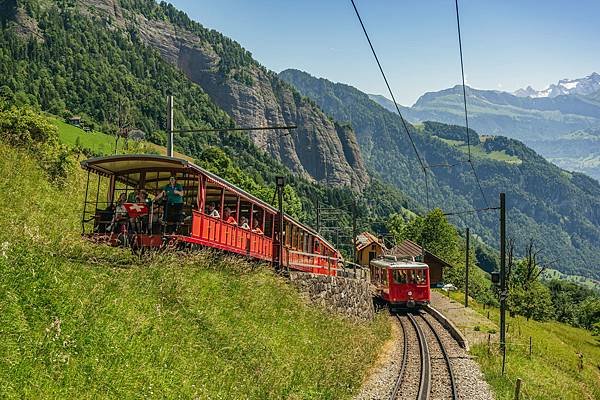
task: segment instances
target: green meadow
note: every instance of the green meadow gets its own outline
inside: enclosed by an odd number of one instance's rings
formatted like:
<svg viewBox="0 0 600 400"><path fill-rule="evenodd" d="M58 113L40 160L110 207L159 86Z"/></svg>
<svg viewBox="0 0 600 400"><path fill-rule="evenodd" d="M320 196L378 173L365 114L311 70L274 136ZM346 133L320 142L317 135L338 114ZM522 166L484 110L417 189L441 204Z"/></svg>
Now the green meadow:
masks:
<svg viewBox="0 0 600 400"><path fill-rule="evenodd" d="M0 144L0 170L11 172L0 176L0 338L0 397L37 399L52 398L186 398L237 399L252 398L331 399L350 398L356 391L383 342L389 337L389 323L383 315L370 323L355 323L306 304L296 291L266 265L206 250L195 254L172 253L153 254L140 258L126 250L91 244L80 237L80 219L85 177L74 162L65 181L60 184L51 182L46 173L28 153ZM80 135L59 123L62 138ZM93 134L85 145L95 146Z"/></svg>

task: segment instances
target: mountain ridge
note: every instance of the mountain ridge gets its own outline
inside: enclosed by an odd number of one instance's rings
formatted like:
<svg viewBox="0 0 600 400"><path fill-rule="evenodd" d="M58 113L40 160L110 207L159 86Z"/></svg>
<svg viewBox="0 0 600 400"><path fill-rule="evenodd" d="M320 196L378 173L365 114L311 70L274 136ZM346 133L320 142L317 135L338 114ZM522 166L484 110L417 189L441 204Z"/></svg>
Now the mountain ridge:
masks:
<svg viewBox="0 0 600 400"><path fill-rule="evenodd" d="M559 80L556 84L551 84L544 89L538 91L531 86L527 86L526 88L516 90L513 94L519 97L544 98L550 98L562 95L577 94L587 96L600 90L600 74L593 72L591 74L582 78L571 79L567 78Z"/></svg>
<svg viewBox="0 0 600 400"><path fill-rule="evenodd" d="M512 238L524 242L533 236L546 249L549 257L567 258L561 269L572 272L578 270L586 275L600 276L597 260L600 255L600 210L600 183L582 174L568 173L549 163L541 156L517 140L499 136L480 135L472 131L472 156L489 202L494 205L499 191L506 191L509 200L510 230ZM292 84L303 94L311 98L325 111L340 121L347 121L353 125L367 165L381 175L386 180L425 205L426 197L422 172L414 155L398 116L371 100L368 95L347 84L334 83L298 70L281 71L280 76ZM414 140L426 163L458 165L452 169L438 168L430 172L436 176L431 178L429 198L430 206L443 205L445 212L486 207L470 169L464 165L466 148L464 127L430 122L417 126L409 126ZM463 216L455 222L462 227L468 226L488 243L497 243L497 219L489 213Z"/></svg>
<svg viewBox="0 0 600 400"><path fill-rule="evenodd" d="M469 115L469 125L481 133L511 137L522 141L564 169L586 173L596 179L600 179L600 170L596 164L589 161L600 155L593 147L588 148L585 141L570 134L575 132L586 131L594 135L600 125L600 91L585 96L580 94L563 94L552 97L520 97L510 93L496 90L483 90L466 87ZM414 123L431 120L452 124L464 124L464 111L462 87L457 85L451 88L425 93L410 107L401 106L401 110L408 120ZM371 99L391 111L396 111L393 102L383 96L371 95ZM571 151L572 148L587 149L585 153ZM564 140L566 136L570 137L569 145L564 147Z"/></svg>

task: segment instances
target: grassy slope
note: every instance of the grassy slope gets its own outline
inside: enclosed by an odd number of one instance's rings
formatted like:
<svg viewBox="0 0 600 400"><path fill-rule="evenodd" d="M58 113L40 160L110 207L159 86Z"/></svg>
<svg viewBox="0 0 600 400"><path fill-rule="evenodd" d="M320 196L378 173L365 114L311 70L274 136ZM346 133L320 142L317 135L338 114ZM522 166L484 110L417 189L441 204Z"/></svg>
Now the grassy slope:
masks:
<svg viewBox="0 0 600 400"><path fill-rule="evenodd" d="M186 398L344 398L354 391L383 341L389 335L386 322L382 319L370 324L354 324L305 305L294 291L265 267L251 264L236 258L217 256L208 252L190 256L167 254L140 260L125 251L85 243L78 236L78 225L83 184L82 173L76 172L63 190L46 182L43 174L27 156L0 145L0 170L11 171L11 176L0 176L0 344L0 398L122 398L145 397Z"/></svg>
<svg viewBox="0 0 600 400"><path fill-rule="evenodd" d="M514 164L518 165L522 164L522 160L515 156L507 154L505 150L499 151L487 151L483 149L481 145L475 145L471 147L471 153L475 156L479 158L485 158L497 161L502 161L510 164ZM468 148L467 144L463 141L441 138L437 138L447 144L448 144L457 148L463 152L468 153Z"/></svg>
<svg viewBox="0 0 600 400"><path fill-rule="evenodd" d="M591 332L556 322L539 322L519 317L511 318L507 316L508 333L507 338L506 375L501 375L501 356L498 350L498 334L493 335L491 351L489 353L487 344L473 346L472 354L476 356L487 380L493 388L498 400L513 400L516 379L521 378L523 382L522 388L525 399L570 399L574 400L589 399L600 399L600 342L598 337L592 336ZM500 319L498 309L486 309L471 299L470 306L483 315L490 311L490 319L496 322ZM578 353L584 354L584 367L581 372L578 368ZM464 300L464 294L455 291L452 295L455 300L460 301ZM528 355L530 335L533 343L533 353L531 359Z"/></svg>
<svg viewBox="0 0 600 400"><path fill-rule="evenodd" d="M67 123L58 117L48 114L48 120L55 125L58 129L59 138L61 142L69 146L74 147L78 144L82 147L90 150L97 154L108 155L114 154L114 148L115 140L113 136L101 132L95 131L85 132L84 130ZM138 143L134 142L130 142L130 149L135 149L144 152L158 153L159 154L166 155L166 148L149 142L144 141ZM192 160L192 158L183 154L175 151L175 157ZM119 153L125 152L124 147L124 139L119 140Z"/></svg>

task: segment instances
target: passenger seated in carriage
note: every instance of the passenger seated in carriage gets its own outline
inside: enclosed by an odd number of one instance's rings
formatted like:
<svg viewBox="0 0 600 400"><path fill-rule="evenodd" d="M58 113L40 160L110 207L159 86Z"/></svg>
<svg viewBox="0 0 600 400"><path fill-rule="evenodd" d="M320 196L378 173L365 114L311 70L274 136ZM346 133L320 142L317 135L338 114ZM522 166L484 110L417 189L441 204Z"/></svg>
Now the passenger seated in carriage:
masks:
<svg viewBox="0 0 600 400"><path fill-rule="evenodd" d="M108 232L120 232L124 228L125 228L128 221L128 214L127 210L124 205L127 199L126 193L121 193L118 200L117 204L115 207L113 217L110 224L107 229Z"/></svg>
<svg viewBox="0 0 600 400"><path fill-rule="evenodd" d="M138 191L135 203L145 206L141 214L133 215L130 214L130 223L135 232L140 233L142 232L145 226L148 226L149 220L149 213L152 208L153 204L152 200L148 198L148 194L147 191L142 189Z"/></svg>
<svg viewBox="0 0 600 400"><path fill-rule="evenodd" d="M127 196L127 203L138 203L139 201L141 191L139 188L129 192L129 194Z"/></svg>
<svg viewBox="0 0 600 400"><path fill-rule="evenodd" d="M248 219L245 217L241 217L240 222L241 225L240 226L241 229L250 230L250 228L248 224Z"/></svg>
<svg viewBox="0 0 600 400"><path fill-rule="evenodd" d="M252 225L252 232L261 235L263 235L263 231L261 229L259 225L259 223L257 219L254 219Z"/></svg>
<svg viewBox="0 0 600 400"><path fill-rule="evenodd" d="M235 218L232 216L232 212L230 208L228 207L226 207L224 211L223 219L226 223L237 226L237 222Z"/></svg>
<svg viewBox="0 0 600 400"><path fill-rule="evenodd" d="M220 218L220 215L218 210L216 210L215 205L215 203L211 203L208 205L208 209L206 214L210 217L215 218Z"/></svg>

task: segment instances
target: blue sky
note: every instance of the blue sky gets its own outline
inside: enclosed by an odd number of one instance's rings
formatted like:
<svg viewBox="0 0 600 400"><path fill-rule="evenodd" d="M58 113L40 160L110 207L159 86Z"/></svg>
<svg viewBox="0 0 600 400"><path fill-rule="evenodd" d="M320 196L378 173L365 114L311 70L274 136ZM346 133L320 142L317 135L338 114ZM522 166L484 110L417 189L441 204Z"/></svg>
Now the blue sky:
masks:
<svg viewBox="0 0 600 400"><path fill-rule="evenodd" d="M467 83L476 88L512 91L528 85L540 89L563 78L578 78L600 70L600 0L562 0L459 0ZM215 29L241 43L260 63L277 72L290 68L296 68L333 81L347 83L366 92L388 95L349 0L222 0L218 2L205 0L170 0L173 4L206 27ZM386 72L397 100L409 106L424 92L440 90L461 82L454 5L454 0L355 0Z"/></svg>

